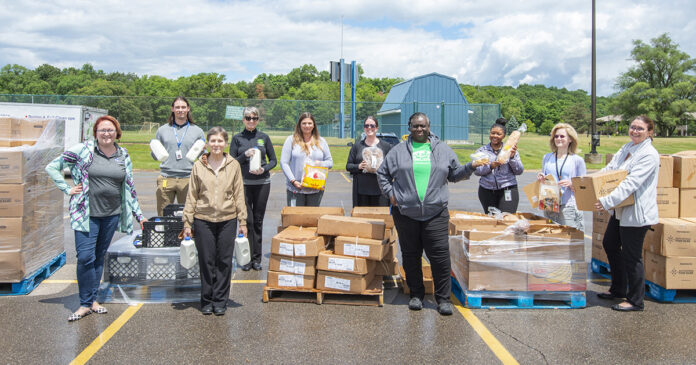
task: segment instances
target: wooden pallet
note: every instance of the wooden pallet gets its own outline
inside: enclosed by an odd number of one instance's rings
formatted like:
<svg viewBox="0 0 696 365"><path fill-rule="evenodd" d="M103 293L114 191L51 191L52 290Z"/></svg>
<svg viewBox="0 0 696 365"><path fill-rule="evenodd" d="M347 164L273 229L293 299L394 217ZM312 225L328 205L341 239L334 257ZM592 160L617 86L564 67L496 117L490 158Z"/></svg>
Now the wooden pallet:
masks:
<svg viewBox="0 0 696 365"><path fill-rule="evenodd" d="M62 253L54 257L40 268L30 274L18 283L0 283L0 296L9 295L25 295L30 293L44 280L52 275L66 263L66 253L62 251Z"/></svg>
<svg viewBox="0 0 696 365"><path fill-rule="evenodd" d="M263 290L263 302L287 302L344 305L371 306L384 306L382 277L375 277L366 290L359 294L328 290L310 289L278 288L265 286Z"/></svg>

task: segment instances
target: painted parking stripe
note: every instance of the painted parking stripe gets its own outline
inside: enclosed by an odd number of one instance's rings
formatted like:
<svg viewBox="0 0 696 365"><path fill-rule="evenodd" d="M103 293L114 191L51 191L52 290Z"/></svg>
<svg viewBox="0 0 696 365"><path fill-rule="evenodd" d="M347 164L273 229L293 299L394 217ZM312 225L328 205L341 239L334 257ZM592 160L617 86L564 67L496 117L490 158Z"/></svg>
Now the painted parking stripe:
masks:
<svg viewBox="0 0 696 365"><path fill-rule="evenodd" d="M144 305L142 303L135 306L130 306L110 325L86 348L69 364L74 365L87 363L96 352L109 341L109 340L115 333L119 331L122 326Z"/></svg>
<svg viewBox="0 0 696 365"><path fill-rule="evenodd" d="M344 172L340 172L341 176L348 182L350 183L351 181L345 174Z"/></svg>
<svg viewBox="0 0 696 365"><path fill-rule="evenodd" d="M519 364L514 358L475 315L470 309L466 308L459 302L457 298L453 296L452 298L454 306L456 307L459 312L487 345L503 364Z"/></svg>

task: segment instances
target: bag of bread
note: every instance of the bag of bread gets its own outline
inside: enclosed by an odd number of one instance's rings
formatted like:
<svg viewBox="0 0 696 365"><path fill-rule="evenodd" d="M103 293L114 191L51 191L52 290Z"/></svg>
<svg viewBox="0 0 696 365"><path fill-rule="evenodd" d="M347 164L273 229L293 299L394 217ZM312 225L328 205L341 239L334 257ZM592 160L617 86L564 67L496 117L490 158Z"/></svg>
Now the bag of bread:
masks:
<svg viewBox="0 0 696 365"><path fill-rule="evenodd" d="M363 159L367 164L367 165L363 172L368 173L376 173L377 170L381 165L384 159L384 154L382 150L375 146L371 147L367 147L363 149L362 154Z"/></svg>
<svg viewBox="0 0 696 365"><path fill-rule="evenodd" d="M497 157L497 162L504 164L508 162L509 160L512 148L517 145L522 133L523 133L527 130L527 126L524 122L517 130L512 132L503 146Z"/></svg>
<svg viewBox="0 0 696 365"><path fill-rule="evenodd" d="M328 168L319 166L313 166L305 163L303 176L301 186L304 187L319 190L324 190L328 173Z"/></svg>

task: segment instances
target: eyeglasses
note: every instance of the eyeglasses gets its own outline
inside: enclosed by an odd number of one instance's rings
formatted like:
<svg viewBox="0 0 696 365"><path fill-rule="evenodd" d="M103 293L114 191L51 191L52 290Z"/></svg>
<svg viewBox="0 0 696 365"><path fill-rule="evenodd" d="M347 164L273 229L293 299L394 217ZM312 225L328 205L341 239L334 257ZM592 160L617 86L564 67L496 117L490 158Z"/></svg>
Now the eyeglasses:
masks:
<svg viewBox="0 0 696 365"><path fill-rule="evenodd" d="M374 124L365 124L364 127L365 129L369 129L376 128L378 127Z"/></svg>
<svg viewBox="0 0 696 365"><path fill-rule="evenodd" d="M116 132L116 130L114 129L98 129L97 132L99 133L106 134L110 134Z"/></svg>
<svg viewBox="0 0 696 365"><path fill-rule="evenodd" d="M259 117L257 117L245 116L245 120L248 121L258 121L259 119Z"/></svg>
<svg viewBox="0 0 696 365"><path fill-rule="evenodd" d="M630 126L630 130L637 131L637 132L641 132L645 130L645 128L636 126Z"/></svg>
<svg viewBox="0 0 696 365"><path fill-rule="evenodd" d="M564 135L554 135L554 139L555 138L565 139L567 137Z"/></svg>

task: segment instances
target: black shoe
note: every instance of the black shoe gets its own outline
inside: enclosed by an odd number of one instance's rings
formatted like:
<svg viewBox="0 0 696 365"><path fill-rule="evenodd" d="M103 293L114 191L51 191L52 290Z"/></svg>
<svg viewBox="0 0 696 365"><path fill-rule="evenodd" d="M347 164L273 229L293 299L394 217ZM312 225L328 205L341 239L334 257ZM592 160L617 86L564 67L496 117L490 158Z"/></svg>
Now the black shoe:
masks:
<svg viewBox="0 0 696 365"><path fill-rule="evenodd" d="M244 265L241 267L243 271L249 271L251 269L252 265L250 263L245 265Z"/></svg>
<svg viewBox="0 0 696 365"><path fill-rule="evenodd" d="M226 308L227 307L215 307L214 310L214 314L217 316L221 316L225 314Z"/></svg>
<svg viewBox="0 0 696 365"><path fill-rule="evenodd" d="M612 309L616 311L626 312L633 311L643 311L644 309L640 307L634 306L636 305L624 306L619 305L628 302L622 302L624 303L615 304L611 306Z"/></svg>
<svg viewBox="0 0 696 365"><path fill-rule="evenodd" d="M212 314L214 310L212 304L207 304L201 308L201 311L203 315L208 315Z"/></svg>
<svg viewBox="0 0 696 365"><path fill-rule="evenodd" d="M618 297L611 293L607 293L603 292L604 293L597 293L597 297L601 299L610 300L620 299L624 297Z"/></svg>
<svg viewBox="0 0 696 365"><path fill-rule="evenodd" d="M257 262L253 262L251 266L254 270L258 271L262 270L262 268L261 264Z"/></svg>
<svg viewBox="0 0 696 365"><path fill-rule="evenodd" d="M446 316L452 315L453 313L453 307L451 303L449 302L443 302L439 304L437 309L439 313L440 314Z"/></svg>
<svg viewBox="0 0 696 365"><path fill-rule="evenodd" d="M408 306L410 310L412 310L417 311L422 309L423 308L423 304L421 299L416 297L412 297L409 302Z"/></svg>

